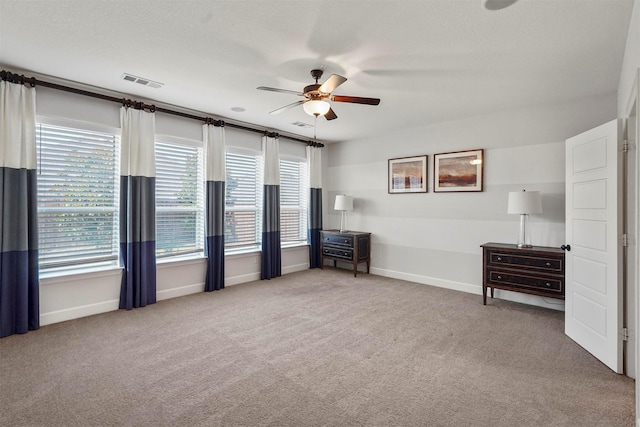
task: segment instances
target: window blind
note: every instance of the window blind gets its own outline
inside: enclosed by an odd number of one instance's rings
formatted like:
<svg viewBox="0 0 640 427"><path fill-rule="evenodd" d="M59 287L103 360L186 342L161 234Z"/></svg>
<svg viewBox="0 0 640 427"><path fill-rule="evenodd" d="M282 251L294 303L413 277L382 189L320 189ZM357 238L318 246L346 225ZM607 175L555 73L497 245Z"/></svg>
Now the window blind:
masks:
<svg viewBox="0 0 640 427"><path fill-rule="evenodd" d="M281 224L281 243L294 243L307 241L307 213L308 187L306 169L306 163L284 160L280 160L280 174L281 182L280 186Z"/></svg>
<svg viewBox="0 0 640 427"><path fill-rule="evenodd" d="M261 243L262 200L262 172L261 157L257 155L251 155L232 153L227 152L226 157L225 233L225 247L231 249L237 248L256 247Z"/></svg>
<svg viewBox="0 0 640 427"><path fill-rule="evenodd" d="M113 134L42 124L38 124L36 136L38 171L38 207L39 265L41 270L70 265L80 265L99 262L117 262L119 250L118 221L118 199L119 189L117 137Z"/></svg>
<svg viewBox="0 0 640 427"><path fill-rule="evenodd" d="M204 247L204 213L202 149L194 146L156 142L156 256L161 257L174 256L202 252Z"/></svg>

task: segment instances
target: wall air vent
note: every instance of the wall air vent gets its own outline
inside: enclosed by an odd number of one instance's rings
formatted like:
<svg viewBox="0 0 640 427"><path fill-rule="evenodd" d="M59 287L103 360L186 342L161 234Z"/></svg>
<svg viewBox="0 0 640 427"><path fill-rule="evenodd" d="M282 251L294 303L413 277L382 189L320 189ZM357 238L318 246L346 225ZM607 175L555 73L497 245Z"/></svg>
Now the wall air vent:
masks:
<svg viewBox="0 0 640 427"><path fill-rule="evenodd" d="M122 79L130 82L135 83L154 88L160 88L165 84L158 82L149 79L136 76L126 73L122 74Z"/></svg>
<svg viewBox="0 0 640 427"><path fill-rule="evenodd" d="M298 121L291 123L293 125L302 128L312 128L313 126L313 125L305 123Z"/></svg>

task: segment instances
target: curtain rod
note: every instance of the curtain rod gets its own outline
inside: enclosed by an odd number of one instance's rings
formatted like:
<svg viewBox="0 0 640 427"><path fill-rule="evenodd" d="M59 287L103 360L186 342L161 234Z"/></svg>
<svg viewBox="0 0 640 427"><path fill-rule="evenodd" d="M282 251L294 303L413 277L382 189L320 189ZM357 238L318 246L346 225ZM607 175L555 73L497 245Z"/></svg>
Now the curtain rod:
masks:
<svg viewBox="0 0 640 427"><path fill-rule="evenodd" d="M13 83L17 83L34 87L38 85L49 88L104 100L119 103L125 106L132 107L138 109L146 109L152 112L160 112L200 121L217 126L224 126L258 133L272 137L277 137L281 136L277 132L263 131L249 127L207 117L200 116L162 107L147 104L129 99L115 97L55 83L41 80L34 77L26 77L23 75L18 75L5 70L1 70L0 75L1 79ZM309 140L304 140L296 137L286 136L286 138L312 146L319 147L324 147L324 144Z"/></svg>

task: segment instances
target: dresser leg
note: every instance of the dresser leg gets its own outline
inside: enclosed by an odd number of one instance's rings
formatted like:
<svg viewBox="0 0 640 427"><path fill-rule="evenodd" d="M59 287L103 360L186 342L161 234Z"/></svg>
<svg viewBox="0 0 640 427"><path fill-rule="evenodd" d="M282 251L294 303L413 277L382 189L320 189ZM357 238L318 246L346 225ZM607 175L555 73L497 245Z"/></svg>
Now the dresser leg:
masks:
<svg viewBox="0 0 640 427"><path fill-rule="evenodd" d="M483 285L483 305L486 305L487 289L486 285L484 283Z"/></svg>

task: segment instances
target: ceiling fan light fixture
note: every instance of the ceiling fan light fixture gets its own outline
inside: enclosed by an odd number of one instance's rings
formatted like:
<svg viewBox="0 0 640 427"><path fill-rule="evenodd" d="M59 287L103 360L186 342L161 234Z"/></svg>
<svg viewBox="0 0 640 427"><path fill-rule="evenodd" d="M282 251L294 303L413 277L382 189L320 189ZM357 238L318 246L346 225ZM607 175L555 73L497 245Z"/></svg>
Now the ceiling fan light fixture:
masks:
<svg viewBox="0 0 640 427"><path fill-rule="evenodd" d="M321 100L309 100L303 104L303 109L308 115L315 116L325 115L330 109L330 105L328 102Z"/></svg>

